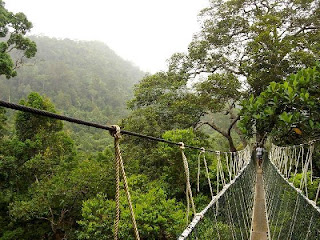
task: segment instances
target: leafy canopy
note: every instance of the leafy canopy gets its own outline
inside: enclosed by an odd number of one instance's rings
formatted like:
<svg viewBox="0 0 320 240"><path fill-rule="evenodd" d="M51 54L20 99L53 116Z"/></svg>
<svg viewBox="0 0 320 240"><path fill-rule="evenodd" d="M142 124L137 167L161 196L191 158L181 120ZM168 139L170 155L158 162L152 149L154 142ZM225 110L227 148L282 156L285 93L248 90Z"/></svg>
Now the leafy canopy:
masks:
<svg viewBox="0 0 320 240"><path fill-rule="evenodd" d="M128 180L131 191L135 214L137 223L139 227L139 232L141 239L175 239L184 227L184 208L182 204L173 199L168 199L165 192L157 182L148 182L147 176L141 175L133 175ZM81 227L78 237L80 239L95 239L99 240L106 239L111 239L113 236L113 228L115 217L115 201L108 199L106 195L100 193L95 197L83 202L82 213L82 220L77 222ZM122 239L134 239L134 235L132 230L130 214L124 191L122 189L120 200L120 213L119 236Z"/></svg>
<svg viewBox="0 0 320 240"><path fill-rule="evenodd" d="M310 67L319 56L320 16L319 2L315 0L304 0L300 1L288 0L219 0L212 1L209 7L203 10L200 15L202 22L202 30L194 38L189 47L188 55L174 58L174 66L180 66L177 68L194 75L205 73L209 74L222 72L231 74L248 84L251 91L257 96L272 81L278 82L302 67Z"/></svg>
<svg viewBox="0 0 320 240"><path fill-rule="evenodd" d="M31 41L29 38L25 37L26 33L32 28L32 23L28 21L27 17L22 13L13 13L8 11L5 7L5 3L1 0L0 1L0 40L1 38L0 47L0 75L4 75L8 78L16 76L16 68L20 66L23 62L23 58L30 58L35 56L37 50L35 42ZM15 63L10 54L15 54L17 57Z"/></svg>
<svg viewBox="0 0 320 240"><path fill-rule="evenodd" d="M272 136L277 143L298 143L310 138L311 139L319 136L320 132L320 112L319 114L320 104L319 100L320 94L320 65L318 62L315 67L300 70L297 74L293 74L281 83L271 82L265 91L255 98L253 96L249 99L242 102L242 109L241 113L243 117L239 123L243 131L248 137L252 137L255 131L263 131Z"/></svg>
<svg viewBox="0 0 320 240"><path fill-rule="evenodd" d="M135 97L130 106L133 109L139 109L135 113L142 117L146 112L149 118L152 113L156 128L164 126L166 130L177 128L199 127L205 125L219 133L228 141L231 151L237 150L230 131L235 130L239 135L236 123L239 118L237 107L240 100L250 92L257 96L273 81L279 82L302 67L312 66L315 60L319 58L320 16L319 2L315 0L304 0L300 1L288 0L254 0L212 0L209 7L201 11L200 18L202 27L200 32L195 35L186 54L177 53L172 56L169 62L169 67L167 73L159 73L145 78L135 89ZM213 115L218 112L223 112L228 118L228 128L220 126ZM138 118L132 115L133 120Z"/></svg>

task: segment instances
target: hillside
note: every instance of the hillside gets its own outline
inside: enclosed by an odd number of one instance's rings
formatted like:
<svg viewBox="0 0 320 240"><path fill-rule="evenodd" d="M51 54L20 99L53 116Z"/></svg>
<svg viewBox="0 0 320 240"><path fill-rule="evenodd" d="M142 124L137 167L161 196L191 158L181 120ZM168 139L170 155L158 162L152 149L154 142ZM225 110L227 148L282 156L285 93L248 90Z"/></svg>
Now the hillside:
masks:
<svg viewBox="0 0 320 240"><path fill-rule="evenodd" d="M9 100L13 102L18 102L21 98L25 98L30 92L35 91L50 98L60 112L69 116L80 118L101 123L113 124L126 115L126 101L132 97L132 86L136 83L143 77L144 73L131 63L122 59L104 43L93 41L75 41L67 39L61 40L45 37L31 37L37 44L38 51L35 59L30 60L22 67L18 71L18 76L10 79L0 78L0 95L2 100ZM79 147L87 150L96 145L101 145L93 132L87 135L88 131L72 125L76 138L84 137L91 143L79 143Z"/></svg>

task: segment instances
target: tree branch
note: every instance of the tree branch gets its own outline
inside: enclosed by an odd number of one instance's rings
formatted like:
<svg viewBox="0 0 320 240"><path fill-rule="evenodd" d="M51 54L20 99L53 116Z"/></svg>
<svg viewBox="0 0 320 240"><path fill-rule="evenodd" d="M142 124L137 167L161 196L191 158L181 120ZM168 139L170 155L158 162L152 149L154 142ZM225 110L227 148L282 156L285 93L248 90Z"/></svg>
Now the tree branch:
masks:
<svg viewBox="0 0 320 240"><path fill-rule="evenodd" d="M227 132L224 131L218 127L217 126L214 122L208 123L210 122L200 122L200 126L196 127L198 128L204 125L208 125L209 126L213 129L218 132L222 135L227 138L229 137L227 133Z"/></svg>
<svg viewBox="0 0 320 240"><path fill-rule="evenodd" d="M230 136L231 135L231 131L233 127L236 123L239 119L240 121L240 115L238 115L231 123L228 129L228 135ZM230 114L230 115L232 119L233 114Z"/></svg>

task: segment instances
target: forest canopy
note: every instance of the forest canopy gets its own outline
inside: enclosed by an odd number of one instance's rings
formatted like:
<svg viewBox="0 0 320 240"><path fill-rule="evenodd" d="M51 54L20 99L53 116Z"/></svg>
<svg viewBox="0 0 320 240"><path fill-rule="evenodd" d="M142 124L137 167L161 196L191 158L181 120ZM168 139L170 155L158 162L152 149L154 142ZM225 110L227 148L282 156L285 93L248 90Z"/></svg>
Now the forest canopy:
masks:
<svg viewBox="0 0 320 240"><path fill-rule="evenodd" d="M198 149L183 148L178 144L169 145L165 143L125 136L120 139L124 165L141 239L175 240L194 213L186 212L190 203L186 198L186 173L181 169L189 169L190 187L196 208L202 210L219 191L225 180L230 180L234 177L230 171L231 159L240 159L235 151L243 149L255 135L257 141L264 140L263 133L279 144L296 144L319 136L319 64L314 60L319 59L320 50L319 39L319 0L302 1L282 0L277 1L229 0L210 1L210 6L200 12L201 31L196 33L186 53L176 53L170 58L167 71L146 75L131 63L122 59L104 43L93 41L78 41L37 36L24 37L32 26L23 13L14 14L5 9L4 1L0 0L0 75L0 99L109 126L117 123L122 129L165 139L170 142L202 147L200 154ZM0 240L47 239L51 240L74 239L112 239L115 233L114 225L118 200L120 210L119 239L135 239L123 180L120 185L119 198L116 193L116 168L113 140L109 133L23 112L14 112L0 107ZM313 169L316 176L320 173L319 149L315 148ZM206 157L206 169L199 167L201 153ZM229 225L220 222L220 229L226 229ZM209 154L203 149L220 150ZM313 187L313 196L317 190Z"/></svg>
<svg viewBox="0 0 320 240"><path fill-rule="evenodd" d="M122 59L113 51L108 46L101 42L75 41L68 39L59 40L54 38L35 36L30 37L37 45L38 51L36 57L26 63L17 70L18 76L8 79L0 77L0 93L1 99L14 102L18 102L21 98L25 98L30 92L36 92L47 95L57 107L60 113L64 113L71 117L75 117L97 122L111 125L116 123L127 114L126 107L126 102L132 97L132 86L140 80L145 74L130 63ZM72 132L78 132L72 136L77 139L77 147L87 151L103 150L108 141L99 139L99 132L92 130L87 131L85 128L67 124L67 128L72 129Z"/></svg>

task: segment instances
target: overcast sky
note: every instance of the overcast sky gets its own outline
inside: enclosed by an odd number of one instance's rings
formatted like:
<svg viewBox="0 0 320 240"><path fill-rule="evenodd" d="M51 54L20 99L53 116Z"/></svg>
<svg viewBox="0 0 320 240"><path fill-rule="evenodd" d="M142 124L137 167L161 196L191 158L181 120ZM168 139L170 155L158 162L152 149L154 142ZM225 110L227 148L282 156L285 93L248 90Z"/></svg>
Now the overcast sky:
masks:
<svg viewBox="0 0 320 240"><path fill-rule="evenodd" d="M208 0L4 0L9 11L25 13L34 26L30 34L41 34L47 36L61 38L68 38L82 40L96 40L103 41L119 55L123 58L132 62L143 70L153 73L160 70L165 70L166 65L166 61L173 53L187 50L188 43L192 40L192 35L200 29L197 19L198 12L208 5Z"/></svg>

